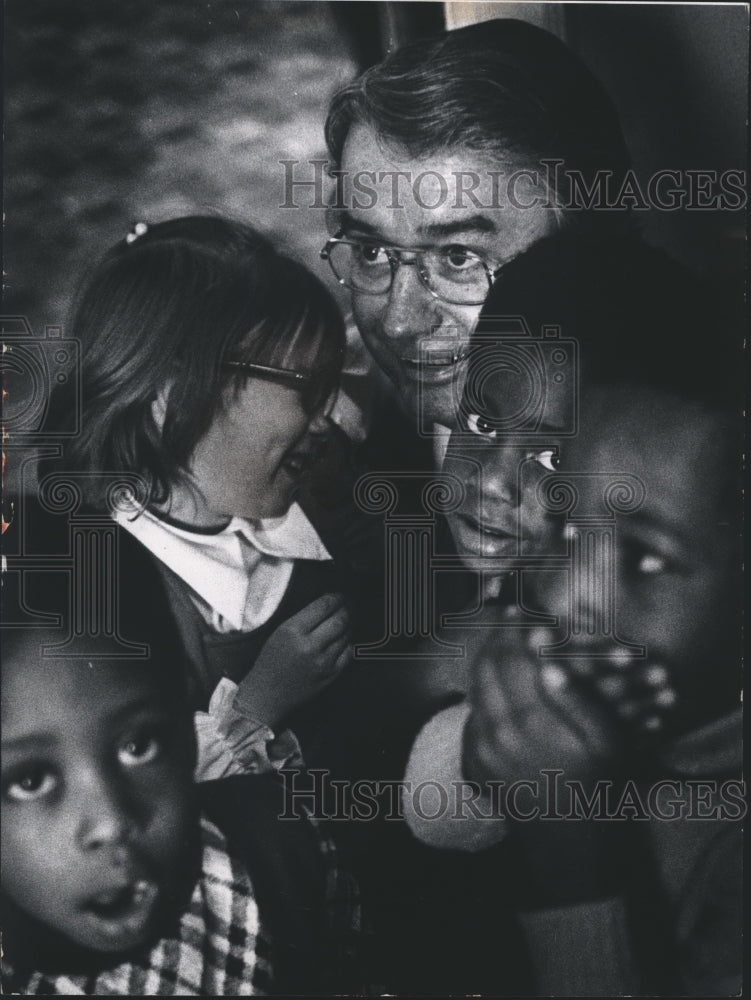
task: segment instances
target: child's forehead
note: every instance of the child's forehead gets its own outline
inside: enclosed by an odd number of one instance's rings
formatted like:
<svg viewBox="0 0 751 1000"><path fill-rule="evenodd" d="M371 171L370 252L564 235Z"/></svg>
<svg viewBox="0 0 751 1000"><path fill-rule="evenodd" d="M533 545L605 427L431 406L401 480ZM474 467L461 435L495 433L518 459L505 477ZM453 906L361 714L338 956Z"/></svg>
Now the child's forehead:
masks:
<svg viewBox="0 0 751 1000"><path fill-rule="evenodd" d="M656 451L678 452L687 460L706 449L707 439L715 435L721 419L696 403L674 394L645 385L625 383L599 385L585 391L582 398L580 425L576 443L578 451L582 453L608 449L621 453L623 449L652 442Z"/></svg>
<svg viewBox="0 0 751 1000"><path fill-rule="evenodd" d="M65 657L44 652L50 640L39 637L26 637L4 660L2 710L3 725L12 727L22 716L34 715L40 728L46 723L53 725L62 716L77 715L88 723L107 718L117 712L136 711L138 706L158 701L159 687L153 674L145 666L129 661L106 660L87 655Z"/></svg>
<svg viewBox="0 0 751 1000"><path fill-rule="evenodd" d="M591 473L624 472L641 477L646 488L648 506L676 507L686 519L714 511L726 488L729 448L723 446L724 435L722 418L691 401L650 387L625 384L601 386L585 393L582 402L579 432L568 450L568 465Z"/></svg>

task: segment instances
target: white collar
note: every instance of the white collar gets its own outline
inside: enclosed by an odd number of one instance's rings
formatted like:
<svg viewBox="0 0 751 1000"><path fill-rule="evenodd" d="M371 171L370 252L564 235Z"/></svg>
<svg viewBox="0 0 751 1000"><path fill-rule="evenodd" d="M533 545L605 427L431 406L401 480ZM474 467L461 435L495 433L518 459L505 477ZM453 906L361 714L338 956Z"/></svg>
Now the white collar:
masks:
<svg viewBox="0 0 751 1000"><path fill-rule="evenodd" d="M114 519L165 565L180 577L209 608L233 629L251 630L266 621L278 607L290 578L294 559L329 560L330 555L299 505L294 504L284 518L254 523L244 518L233 518L227 526L218 532L204 533L188 530L162 520L147 510L135 517L119 510Z"/></svg>

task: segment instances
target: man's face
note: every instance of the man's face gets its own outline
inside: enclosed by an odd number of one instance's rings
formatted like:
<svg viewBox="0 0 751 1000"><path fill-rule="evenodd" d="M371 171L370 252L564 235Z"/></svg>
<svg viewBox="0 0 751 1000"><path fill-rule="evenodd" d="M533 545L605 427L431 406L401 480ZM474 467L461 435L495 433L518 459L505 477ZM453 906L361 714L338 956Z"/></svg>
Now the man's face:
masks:
<svg viewBox="0 0 751 1000"><path fill-rule="evenodd" d="M488 155L465 149L448 150L418 159L382 147L371 127L357 124L350 132L343 151L341 167L344 175L342 209L338 210L338 224L345 237L390 246L425 249L466 248L484 259L492 272L554 230L554 212L545 206L545 193L524 176L514 185L515 206L509 203L506 181L519 165L496 161ZM394 383L402 399L424 428L434 422L453 427L466 371L467 347L483 303L454 305L434 296L419 277L416 266L401 266L396 270L390 290L378 295L352 291L353 311L359 330L374 359ZM422 349L437 348L436 364L419 364Z"/></svg>

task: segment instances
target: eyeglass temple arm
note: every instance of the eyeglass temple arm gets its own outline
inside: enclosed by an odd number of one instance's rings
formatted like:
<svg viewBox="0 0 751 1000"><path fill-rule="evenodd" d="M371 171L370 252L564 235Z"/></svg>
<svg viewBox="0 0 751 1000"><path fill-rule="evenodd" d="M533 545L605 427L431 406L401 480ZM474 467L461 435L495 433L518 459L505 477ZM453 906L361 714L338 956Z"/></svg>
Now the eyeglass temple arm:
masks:
<svg viewBox="0 0 751 1000"><path fill-rule="evenodd" d="M291 369L268 366L256 363L233 361L226 361L222 363L226 366L239 369L245 371L253 371L261 373L276 375L299 381L310 381L312 376L305 373L301 373Z"/></svg>

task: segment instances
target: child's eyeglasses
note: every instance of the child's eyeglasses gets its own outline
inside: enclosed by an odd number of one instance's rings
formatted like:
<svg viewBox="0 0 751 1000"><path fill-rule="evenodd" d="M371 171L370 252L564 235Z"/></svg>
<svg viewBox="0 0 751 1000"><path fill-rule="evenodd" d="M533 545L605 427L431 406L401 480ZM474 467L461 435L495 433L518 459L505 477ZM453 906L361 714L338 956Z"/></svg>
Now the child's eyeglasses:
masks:
<svg viewBox="0 0 751 1000"><path fill-rule="evenodd" d="M223 361L223 367L256 373L274 376L295 381L308 382L312 379L312 375L307 373L302 373L292 369L270 366L256 363L235 361Z"/></svg>
<svg viewBox="0 0 751 1000"><path fill-rule="evenodd" d="M323 411L328 415L333 408L338 390L338 385L332 388L328 380L316 376L322 373L304 373L291 369L249 362L233 361L223 361L221 367L269 379L277 379L290 383L300 394L305 411L312 414Z"/></svg>

